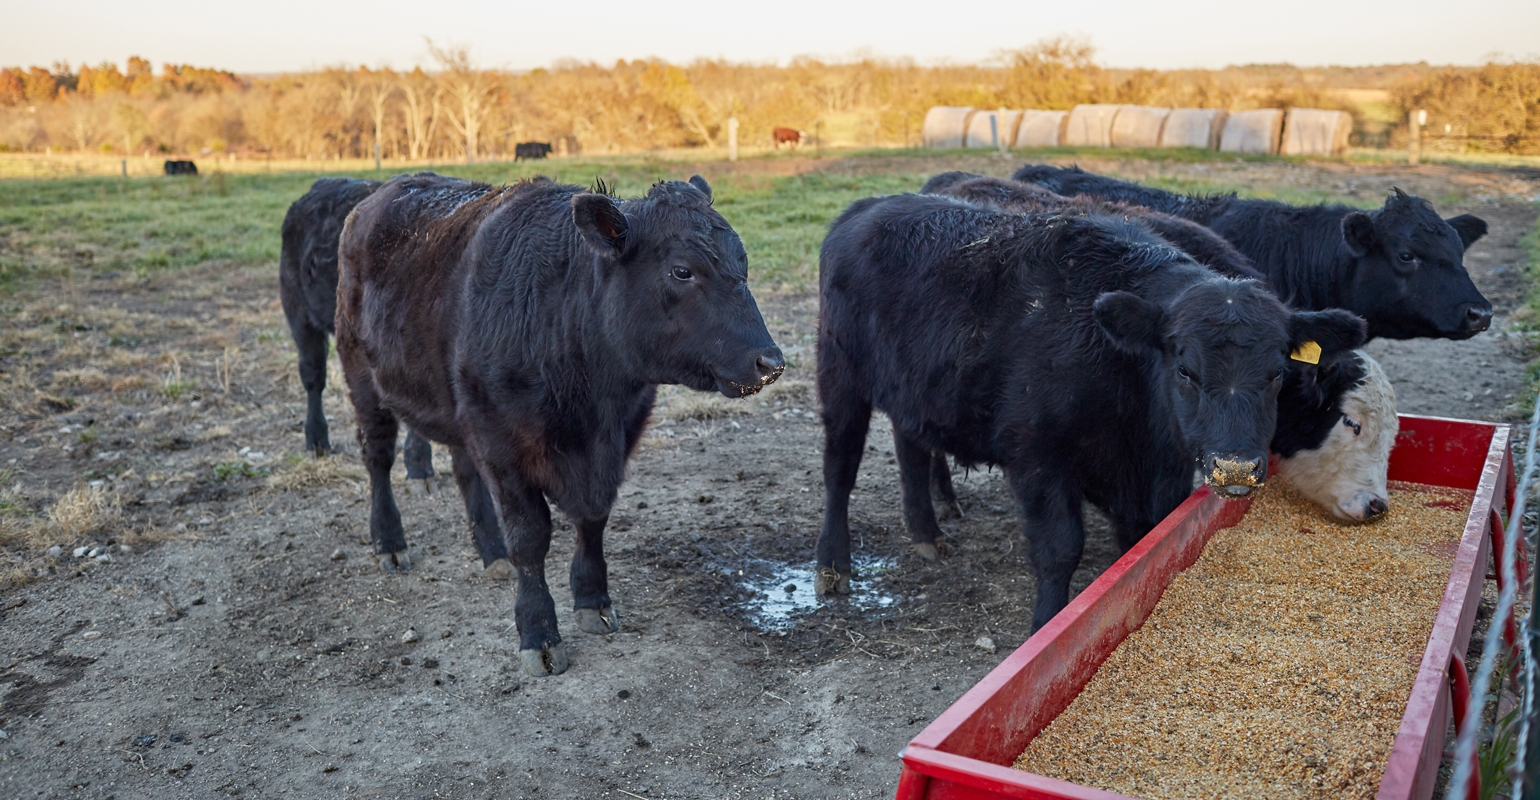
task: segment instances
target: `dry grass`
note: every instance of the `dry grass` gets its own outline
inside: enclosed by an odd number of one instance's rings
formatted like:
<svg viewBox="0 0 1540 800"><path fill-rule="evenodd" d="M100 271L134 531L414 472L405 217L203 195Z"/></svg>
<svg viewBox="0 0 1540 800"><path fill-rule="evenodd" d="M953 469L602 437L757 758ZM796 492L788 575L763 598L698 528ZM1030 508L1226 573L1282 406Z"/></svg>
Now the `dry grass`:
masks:
<svg viewBox="0 0 1540 800"><path fill-rule="evenodd" d="M85 485L72 488L59 498L49 512L48 519L66 542L78 541L93 533L101 531L117 523L121 515L121 501L117 492L104 486L93 486Z"/></svg>
<svg viewBox="0 0 1540 800"><path fill-rule="evenodd" d="M276 470L267 480L267 485L271 488L283 491L299 491L343 484L351 485L355 488L361 488L367 479L367 475L361 465L337 456L319 458L305 457L293 464Z"/></svg>

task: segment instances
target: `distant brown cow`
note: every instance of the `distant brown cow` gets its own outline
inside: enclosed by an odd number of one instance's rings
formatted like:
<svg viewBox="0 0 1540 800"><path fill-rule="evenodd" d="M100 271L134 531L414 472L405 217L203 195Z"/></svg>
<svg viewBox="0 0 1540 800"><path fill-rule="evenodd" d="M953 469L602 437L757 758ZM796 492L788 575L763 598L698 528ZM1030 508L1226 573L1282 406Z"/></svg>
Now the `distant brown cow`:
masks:
<svg viewBox="0 0 1540 800"><path fill-rule="evenodd" d="M775 127L772 132L775 149L778 149L784 144L794 148L801 144L804 134L800 131L795 129L784 127Z"/></svg>

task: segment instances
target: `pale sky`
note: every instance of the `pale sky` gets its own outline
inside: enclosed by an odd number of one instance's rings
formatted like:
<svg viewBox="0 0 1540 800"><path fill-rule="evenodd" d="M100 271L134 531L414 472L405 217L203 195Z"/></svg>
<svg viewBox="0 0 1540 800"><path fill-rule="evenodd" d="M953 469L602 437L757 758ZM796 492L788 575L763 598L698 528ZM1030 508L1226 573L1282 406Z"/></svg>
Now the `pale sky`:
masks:
<svg viewBox="0 0 1540 800"><path fill-rule="evenodd" d="M1002 48L1018 48L1060 32L1089 37L1106 67L1177 68L1288 61L1301 65L1357 65L1425 61L1437 64L1477 64L1493 54L1523 58L1540 56L1540 0L1373 0L1297 0L1265 3L1240 0L1057 0L1053 2L901 1L850 3L809 0L590 0L559 2L431 0L196 2L173 0L0 0L0 65L123 62L130 56L261 74L341 64L404 68L427 63L424 35L440 43L467 44L481 66L520 69L547 66L564 57L609 64L618 58L659 57L679 64L701 57L783 63L799 54L846 60L859 53L913 58L920 63L985 61Z"/></svg>

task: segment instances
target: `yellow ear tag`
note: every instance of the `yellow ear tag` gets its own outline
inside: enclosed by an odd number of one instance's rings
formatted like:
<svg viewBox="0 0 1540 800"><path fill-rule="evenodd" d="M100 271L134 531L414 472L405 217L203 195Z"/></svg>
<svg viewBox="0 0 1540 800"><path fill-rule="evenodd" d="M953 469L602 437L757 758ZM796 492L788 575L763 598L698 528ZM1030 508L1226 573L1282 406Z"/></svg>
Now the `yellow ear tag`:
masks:
<svg viewBox="0 0 1540 800"><path fill-rule="evenodd" d="M1321 346L1315 341L1308 341L1303 343L1294 351L1290 354L1290 358L1297 361L1314 365L1319 363L1322 350Z"/></svg>

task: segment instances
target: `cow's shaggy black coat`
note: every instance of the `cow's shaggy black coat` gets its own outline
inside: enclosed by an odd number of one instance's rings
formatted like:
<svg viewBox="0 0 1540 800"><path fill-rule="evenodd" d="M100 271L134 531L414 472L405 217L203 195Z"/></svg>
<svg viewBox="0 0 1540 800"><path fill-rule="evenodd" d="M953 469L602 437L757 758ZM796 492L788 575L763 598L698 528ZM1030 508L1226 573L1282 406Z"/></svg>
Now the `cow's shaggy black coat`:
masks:
<svg viewBox="0 0 1540 800"><path fill-rule="evenodd" d="M1026 165L1012 177L1066 195L1081 194L1137 204L1206 225L1251 259L1283 301L1301 309L1347 308L1367 320L1370 337L1466 339L1490 326L1492 306L1473 284L1463 264L1464 251L1486 233L1486 222L1468 214L1443 220L1428 202L1395 189L1381 209L1367 212L1341 205L1296 206L1269 200L1240 200L1231 195L1189 196L1146 187L1070 168Z"/></svg>
<svg viewBox="0 0 1540 800"><path fill-rule="evenodd" d="M280 298L298 353L298 367L302 385L307 393L307 411L304 427L306 450L318 454L330 452L329 431L321 401L326 383L327 337L333 333L338 273L338 240L348 213L381 185L378 181L344 178L324 178L315 182L307 193L290 206L283 222L280 261ZM409 431L403 453L408 478L419 479L432 477L431 444Z"/></svg>
<svg viewBox="0 0 1540 800"><path fill-rule="evenodd" d="M522 160L536 160L545 159L552 151L552 145L547 142L521 142L516 144L515 151L515 161Z"/></svg>
<svg viewBox="0 0 1540 800"><path fill-rule="evenodd" d="M432 440L448 445L484 564L510 559L519 584L515 612L525 670L538 675L564 671L567 663L543 569L552 529L547 500L572 517L578 535L570 581L580 628L589 632L616 631L602 548L602 533L629 458L651 412L658 383L675 383L736 397L752 393L777 378L784 366L746 284L746 255L737 234L710 206L710 188L702 178L658 184L642 199L626 201L541 179L502 188L424 173L392 179L357 207L342 234L336 341L354 405L372 487L371 538L385 568L407 568L406 543L388 478L399 419Z"/></svg>
<svg viewBox="0 0 1540 800"><path fill-rule="evenodd" d="M1200 224L1136 204L1084 196L1068 197L1031 183L959 172L948 172L935 175L920 190L922 194L935 194L954 197L976 203L986 203L1017 213L1054 212L1090 215L1097 214L1128 219L1146 228L1185 252L1200 263L1227 277L1246 279L1266 280L1249 259L1222 237Z"/></svg>
<svg viewBox="0 0 1540 800"><path fill-rule="evenodd" d="M1130 221L1100 216L1009 213L944 197L901 195L857 201L833 225L821 252L818 380L825 430L826 519L817 547L818 589L842 592L850 575L848 507L873 408L885 412L893 423L905 518L917 547L934 549L938 532L928 490L929 453L949 451L961 462L1002 465L1020 503L1038 590L1034 628L1062 609L1083 548L1082 499L1108 512L1123 548L1131 546L1190 493L1194 459L1203 462L1209 482L1235 495L1266 478L1267 455L1288 353L1301 342L1315 339L1329 353L1356 347L1363 338L1363 323L1344 311L1289 312L1257 281L1222 278Z"/></svg>

